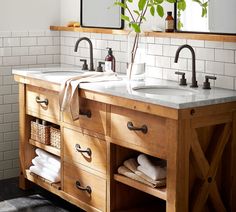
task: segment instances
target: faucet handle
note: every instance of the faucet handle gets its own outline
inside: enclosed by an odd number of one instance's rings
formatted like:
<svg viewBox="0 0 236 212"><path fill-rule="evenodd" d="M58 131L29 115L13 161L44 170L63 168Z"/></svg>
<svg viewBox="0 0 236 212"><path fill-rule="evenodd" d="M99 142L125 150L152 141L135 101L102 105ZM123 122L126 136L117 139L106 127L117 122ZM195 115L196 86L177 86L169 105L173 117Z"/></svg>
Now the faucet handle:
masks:
<svg viewBox="0 0 236 212"><path fill-rule="evenodd" d="M215 80L218 79L214 76L212 76L206 75L205 78L205 82L203 84L203 89L211 89L209 79Z"/></svg>
<svg viewBox="0 0 236 212"><path fill-rule="evenodd" d="M102 65L105 65L105 62L100 62L102 61L98 62L97 72L103 72L103 69Z"/></svg>
<svg viewBox="0 0 236 212"><path fill-rule="evenodd" d="M82 70L88 70L87 60L85 59L80 59L81 62L83 62Z"/></svg>
<svg viewBox="0 0 236 212"><path fill-rule="evenodd" d="M187 84L185 76L185 73L183 72L177 72L179 71L175 72L175 74L180 75L182 76L180 80L179 86L180 85L186 86Z"/></svg>

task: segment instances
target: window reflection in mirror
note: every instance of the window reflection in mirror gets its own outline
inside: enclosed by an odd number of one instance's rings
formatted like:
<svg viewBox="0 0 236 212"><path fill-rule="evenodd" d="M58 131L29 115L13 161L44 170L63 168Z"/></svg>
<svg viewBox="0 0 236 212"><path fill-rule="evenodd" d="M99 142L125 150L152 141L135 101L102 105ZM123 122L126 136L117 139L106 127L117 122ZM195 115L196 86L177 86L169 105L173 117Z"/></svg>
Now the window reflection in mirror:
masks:
<svg viewBox="0 0 236 212"><path fill-rule="evenodd" d="M183 12L178 5L181 3L176 3L175 11L176 23L176 27L177 31L181 31L202 32L211 33L236 34L236 0L224 0L226 1L218 0L185 0L186 4L186 8Z"/></svg>

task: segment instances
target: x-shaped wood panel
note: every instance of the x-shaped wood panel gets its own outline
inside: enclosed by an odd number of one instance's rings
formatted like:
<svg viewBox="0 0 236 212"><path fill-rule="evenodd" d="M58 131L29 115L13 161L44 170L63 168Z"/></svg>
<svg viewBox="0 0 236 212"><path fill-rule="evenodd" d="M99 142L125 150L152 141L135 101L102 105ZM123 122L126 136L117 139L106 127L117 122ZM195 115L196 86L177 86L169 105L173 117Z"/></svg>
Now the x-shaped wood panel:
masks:
<svg viewBox="0 0 236 212"><path fill-rule="evenodd" d="M231 123L226 123L220 136L217 142L214 150L213 151L213 156L211 161L209 163L201 147L197 134L196 129L192 129L192 134L193 138L191 144L191 149L195 161L196 169L195 169L198 177L202 182L198 188L195 194L191 211L196 212L203 211L205 203L209 197L216 211L222 212L226 212L226 209L220 195L215 179L222 155L226 145L229 140L231 132Z"/></svg>

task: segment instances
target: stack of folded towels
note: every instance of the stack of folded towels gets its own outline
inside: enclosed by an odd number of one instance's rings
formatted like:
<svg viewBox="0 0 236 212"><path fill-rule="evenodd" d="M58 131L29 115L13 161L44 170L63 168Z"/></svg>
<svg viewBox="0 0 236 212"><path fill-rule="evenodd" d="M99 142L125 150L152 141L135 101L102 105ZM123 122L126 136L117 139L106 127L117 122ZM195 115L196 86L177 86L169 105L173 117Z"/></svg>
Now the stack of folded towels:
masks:
<svg viewBox="0 0 236 212"><path fill-rule="evenodd" d="M61 165L60 158L49 153L41 149L37 148L35 151L37 155L32 161L33 166L30 166L29 170L37 175L38 175L53 183L60 182L60 171Z"/></svg>
<svg viewBox="0 0 236 212"><path fill-rule="evenodd" d="M125 161L124 161L123 165L118 168L118 173L130 178L138 181L152 187L161 187L166 185L166 161L154 158L152 158L144 154L140 154L137 158L131 158Z"/></svg>

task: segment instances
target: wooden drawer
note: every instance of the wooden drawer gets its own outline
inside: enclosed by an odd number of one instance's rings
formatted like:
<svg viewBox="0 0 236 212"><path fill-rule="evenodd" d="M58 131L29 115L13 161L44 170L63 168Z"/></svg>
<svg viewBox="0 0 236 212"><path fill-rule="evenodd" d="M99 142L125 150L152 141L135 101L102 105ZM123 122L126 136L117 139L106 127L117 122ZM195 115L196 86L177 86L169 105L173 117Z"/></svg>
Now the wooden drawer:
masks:
<svg viewBox="0 0 236 212"><path fill-rule="evenodd" d="M60 113L59 104L59 95L57 92L32 86L27 86L26 89L26 113L44 119L46 118L44 116L48 117L54 120L59 120L59 111ZM39 101L43 101L45 100L47 101L46 105L45 103L39 103Z"/></svg>
<svg viewBox="0 0 236 212"><path fill-rule="evenodd" d="M153 155L164 159L166 158L167 134L168 133L166 123L166 119L161 117L148 114L132 110L114 106L111 106L111 135L112 141L121 145L124 146L137 149L138 151L142 151L150 154L153 153ZM146 124L147 129L146 133L136 130L130 130L127 125L129 121L135 127L139 128Z"/></svg>
<svg viewBox="0 0 236 212"><path fill-rule="evenodd" d="M71 164L64 162L64 191L69 194L77 198L85 203L90 205L102 211L106 211L106 180L75 166ZM78 181L80 185L80 186L86 188L88 185L91 189L91 193L88 192L88 191L77 188L76 183L76 181L78 186Z"/></svg>
<svg viewBox="0 0 236 212"><path fill-rule="evenodd" d="M81 115L79 119L75 121L73 121L70 113L66 111L63 114L63 121L72 125L77 126L83 129L86 129L91 130L95 132L100 133L105 135L106 123L106 105L102 103L86 99L82 98L80 98L80 109L82 112L86 112L90 111L91 115L91 117L87 117L86 115Z"/></svg>
<svg viewBox="0 0 236 212"><path fill-rule="evenodd" d="M106 142L95 137L89 136L70 129L64 128L63 129L63 134L64 146L63 144L64 152L63 150L65 159L69 161L73 161L79 163L103 173L106 173L106 158L107 160L106 153ZM78 152L81 150L85 150L88 152L81 153L83 152ZM89 155L89 152L91 152L91 155ZM77 150L76 148L77 145Z"/></svg>

